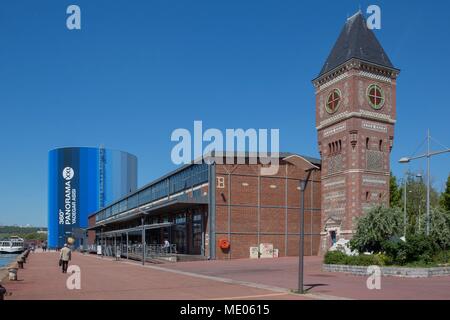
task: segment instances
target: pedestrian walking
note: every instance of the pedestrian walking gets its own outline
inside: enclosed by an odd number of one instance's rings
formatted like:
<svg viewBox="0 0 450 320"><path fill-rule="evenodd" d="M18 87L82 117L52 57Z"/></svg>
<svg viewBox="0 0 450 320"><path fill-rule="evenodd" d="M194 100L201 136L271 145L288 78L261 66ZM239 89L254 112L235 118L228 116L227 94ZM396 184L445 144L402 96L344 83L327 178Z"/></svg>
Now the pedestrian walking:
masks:
<svg viewBox="0 0 450 320"><path fill-rule="evenodd" d="M164 253L168 253L170 248L170 244L167 238L166 240L165 238L163 248Z"/></svg>
<svg viewBox="0 0 450 320"><path fill-rule="evenodd" d="M121 251L120 246L117 246L116 249L116 261L119 261L121 258Z"/></svg>
<svg viewBox="0 0 450 320"><path fill-rule="evenodd" d="M68 264L71 259L71 250L66 243L64 246L61 250L60 253L60 265L62 268L62 273L67 273Z"/></svg>

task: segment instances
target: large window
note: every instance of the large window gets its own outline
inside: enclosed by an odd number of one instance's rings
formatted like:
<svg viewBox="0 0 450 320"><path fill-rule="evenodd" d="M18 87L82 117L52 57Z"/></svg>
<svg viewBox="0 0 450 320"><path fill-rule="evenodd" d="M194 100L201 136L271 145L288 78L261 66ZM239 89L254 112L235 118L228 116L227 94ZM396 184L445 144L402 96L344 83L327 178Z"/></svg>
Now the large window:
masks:
<svg viewBox="0 0 450 320"><path fill-rule="evenodd" d="M173 243L176 244L177 252L183 254L187 253L187 238L186 225L187 227L186 220L186 213L181 213L176 215L175 220L175 224L173 227Z"/></svg>
<svg viewBox="0 0 450 320"><path fill-rule="evenodd" d="M128 209L130 209L134 208L138 206L138 194L134 194L134 195L128 198Z"/></svg>
<svg viewBox="0 0 450 320"><path fill-rule="evenodd" d="M202 249L203 227L203 215L201 212L197 212L193 214L192 221L192 250L191 254L201 254Z"/></svg>

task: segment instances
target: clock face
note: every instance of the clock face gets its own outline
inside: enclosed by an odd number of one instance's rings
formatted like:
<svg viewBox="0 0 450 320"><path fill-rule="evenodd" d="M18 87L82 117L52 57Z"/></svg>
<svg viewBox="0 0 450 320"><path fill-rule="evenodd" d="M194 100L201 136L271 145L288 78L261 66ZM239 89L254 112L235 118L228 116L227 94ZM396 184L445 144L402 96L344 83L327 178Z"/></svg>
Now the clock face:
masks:
<svg viewBox="0 0 450 320"><path fill-rule="evenodd" d="M367 89L367 93L366 94L369 105L374 109L377 110L381 109L384 105L385 101L385 95L383 90L380 86L375 84L371 84Z"/></svg>
<svg viewBox="0 0 450 320"><path fill-rule="evenodd" d="M330 114L331 114L335 113L338 109L340 105L341 101L341 93L339 89L333 89L329 94L327 98L326 107L326 111Z"/></svg>

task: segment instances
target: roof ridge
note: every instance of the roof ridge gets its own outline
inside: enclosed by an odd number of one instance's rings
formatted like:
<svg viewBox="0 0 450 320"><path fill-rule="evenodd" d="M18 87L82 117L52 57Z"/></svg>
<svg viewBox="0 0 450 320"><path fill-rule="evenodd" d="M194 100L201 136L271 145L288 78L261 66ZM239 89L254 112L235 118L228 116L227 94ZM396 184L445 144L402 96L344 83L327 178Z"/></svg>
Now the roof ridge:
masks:
<svg viewBox="0 0 450 320"><path fill-rule="evenodd" d="M361 9L359 9L356 13L351 16L347 18L347 21L351 20L352 19L353 19L359 15L363 15Z"/></svg>
<svg viewBox="0 0 450 320"><path fill-rule="evenodd" d="M319 77L338 67L353 58L389 68L395 69L395 68L372 30L367 27L366 19L360 10L349 18L348 17L331 51L318 76Z"/></svg>

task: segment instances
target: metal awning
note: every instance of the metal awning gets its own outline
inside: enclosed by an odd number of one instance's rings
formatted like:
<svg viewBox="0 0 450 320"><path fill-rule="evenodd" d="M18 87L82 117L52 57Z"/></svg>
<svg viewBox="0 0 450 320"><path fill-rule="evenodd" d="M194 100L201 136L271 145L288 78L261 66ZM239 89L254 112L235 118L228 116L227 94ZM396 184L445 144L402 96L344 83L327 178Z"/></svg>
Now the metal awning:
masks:
<svg viewBox="0 0 450 320"><path fill-rule="evenodd" d="M168 223L159 223L141 226L130 228L117 230L105 232L102 232L101 235L104 236L114 235L127 233L134 232L141 232L143 228L146 230L152 229L156 229L173 226L175 224L171 222L166 222Z"/></svg>
<svg viewBox="0 0 450 320"><path fill-rule="evenodd" d="M138 217L153 214L162 213L166 213L190 207L197 205L204 205L208 204L208 199L205 197L201 197L200 199L196 199L176 198L159 204L153 205L143 205L140 207L135 209L129 214L116 218L114 218L108 221L101 221L94 226L88 228L88 230L94 230L99 229L113 223L121 222L134 219Z"/></svg>

